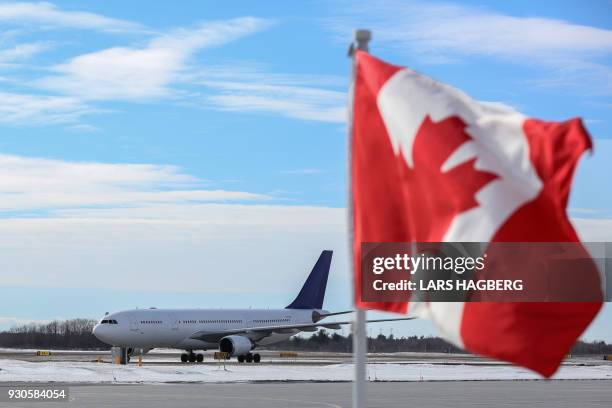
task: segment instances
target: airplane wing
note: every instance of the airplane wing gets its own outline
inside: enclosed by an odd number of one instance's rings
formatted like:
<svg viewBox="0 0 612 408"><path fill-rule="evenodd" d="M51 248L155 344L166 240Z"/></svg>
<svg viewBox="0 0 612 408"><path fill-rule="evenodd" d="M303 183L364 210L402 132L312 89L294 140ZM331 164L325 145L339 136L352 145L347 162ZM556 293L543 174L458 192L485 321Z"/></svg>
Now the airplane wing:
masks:
<svg viewBox="0 0 612 408"><path fill-rule="evenodd" d="M298 333L295 331L307 331L311 332L315 331L320 327L327 328L335 330L340 329L341 325L351 324L353 321L343 321L339 322L331 322L309 323L287 325L265 326L215 331L199 331L192 334L189 338L209 342L217 342L223 337L231 335L242 335L254 341L258 341L275 333ZM409 317L405 318L398 318L386 319L368 320L367 323L409 320L415 319L415 317Z"/></svg>

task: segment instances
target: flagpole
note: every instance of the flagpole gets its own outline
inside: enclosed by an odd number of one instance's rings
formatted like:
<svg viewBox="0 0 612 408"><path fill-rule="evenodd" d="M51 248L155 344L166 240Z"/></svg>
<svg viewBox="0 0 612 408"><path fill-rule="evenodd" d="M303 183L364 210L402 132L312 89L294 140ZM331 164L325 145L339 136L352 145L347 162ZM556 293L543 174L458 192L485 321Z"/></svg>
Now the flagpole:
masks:
<svg viewBox="0 0 612 408"><path fill-rule="evenodd" d="M355 301L355 307L356 311L352 329L353 333L353 356L355 365L352 399L352 408L364 408L367 406L366 399L366 369L367 349L366 326L366 310L358 307ZM351 163L351 149L352 143L354 90L356 71L356 64L353 53L357 50L369 51L368 44L371 38L371 31L363 29L359 29L354 32L353 41L349 49L349 55L352 59L352 64L348 116L349 163ZM352 216L352 193L351 166L349 165L349 233L350 257L349 264L354 275ZM353 295L357 296L356 291L353 289Z"/></svg>

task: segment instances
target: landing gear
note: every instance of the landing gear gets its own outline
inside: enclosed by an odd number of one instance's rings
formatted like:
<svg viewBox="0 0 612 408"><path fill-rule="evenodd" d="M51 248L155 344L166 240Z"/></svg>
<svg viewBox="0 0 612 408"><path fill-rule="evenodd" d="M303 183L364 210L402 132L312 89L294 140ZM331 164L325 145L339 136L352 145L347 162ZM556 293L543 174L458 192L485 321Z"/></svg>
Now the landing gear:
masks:
<svg viewBox="0 0 612 408"><path fill-rule="evenodd" d="M197 353L199 354L196 354L190 351L191 352L181 354L181 362L185 363L189 362L193 363L197 361L198 363L203 362L204 357L203 354Z"/></svg>
<svg viewBox="0 0 612 408"><path fill-rule="evenodd" d="M245 363L243 362L250 363L260 363L261 359L261 356L257 353L253 354L249 353L245 355L238 355L237 359L239 363Z"/></svg>
<svg viewBox="0 0 612 408"><path fill-rule="evenodd" d="M115 364L120 364L124 365L128 363L129 356L128 353L128 348L124 347L112 347L111 349L111 353L114 365Z"/></svg>

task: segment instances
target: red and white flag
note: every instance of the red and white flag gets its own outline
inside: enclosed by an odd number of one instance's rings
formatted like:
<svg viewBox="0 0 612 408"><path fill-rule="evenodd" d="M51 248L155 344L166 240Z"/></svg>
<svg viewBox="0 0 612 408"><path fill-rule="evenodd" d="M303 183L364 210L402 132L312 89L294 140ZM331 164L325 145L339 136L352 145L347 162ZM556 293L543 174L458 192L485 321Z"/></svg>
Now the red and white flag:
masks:
<svg viewBox="0 0 612 408"><path fill-rule="evenodd" d="M568 351L599 311L602 302L560 303L490 303L466 302L415 304L404 302L361 302L361 242L578 242L578 237L567 216L566 209L574 169L580 156L591 147L591 141L579 118L559 123L528 118L504 106L476 101L453 87L440 83L409 69L388 64L362 51L357 51L354 88L351 162L354 254L356 301L358 307L404 313L408 311L431 318L446 339L469 351L521 365L536 371L547 377L553 374ZM580 273L598 274L597 269Z"/></svg>

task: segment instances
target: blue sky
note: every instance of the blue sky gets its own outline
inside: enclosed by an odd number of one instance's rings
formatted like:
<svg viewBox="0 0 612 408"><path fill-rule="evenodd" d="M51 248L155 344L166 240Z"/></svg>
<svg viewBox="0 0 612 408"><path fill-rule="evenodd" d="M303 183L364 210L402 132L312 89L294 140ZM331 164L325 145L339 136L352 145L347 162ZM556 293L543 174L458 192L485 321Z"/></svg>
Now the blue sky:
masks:
<svg viewBox="0 0 612 408"><path fill-rule="evenodd" d="M354 27L373 29L372 53L399 65L406 65L458 87L478 99L506 104L534 117L555 121L581 115L595 140L595 153L582 161L572 194L570 214L585 241L612 240L612 192L607 175L612 173L612 3L608 1L419 2L363 1L358 3L323 1L299 2L182 1L180 7L171 2L119 1L92 2L60 1L49 3L0 2L0 228L0 328L27 321L74 317L97 317L107 311L139 306L178 307L285 306L293 297L323 247L336 250L326 305L330 310L350 307L345 230L346 180L345 110L349 63L345 53ZM607 309L586 336L612 340L612 312ZM423 321L394 326L395 334L433 334L433 328Z"/></svg>

